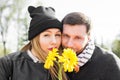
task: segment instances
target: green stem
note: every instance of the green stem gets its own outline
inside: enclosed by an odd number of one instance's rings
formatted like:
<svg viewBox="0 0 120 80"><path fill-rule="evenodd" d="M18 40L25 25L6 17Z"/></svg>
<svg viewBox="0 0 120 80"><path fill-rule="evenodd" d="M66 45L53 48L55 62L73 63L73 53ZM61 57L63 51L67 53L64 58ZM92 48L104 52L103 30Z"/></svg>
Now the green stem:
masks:
<svg viewBox="0 0 120 80"><path fill-rule="evenodd" d="M59 65L58 77L58 80L62 80L62 70L63 66L61 64L57 64Z"/></svg>

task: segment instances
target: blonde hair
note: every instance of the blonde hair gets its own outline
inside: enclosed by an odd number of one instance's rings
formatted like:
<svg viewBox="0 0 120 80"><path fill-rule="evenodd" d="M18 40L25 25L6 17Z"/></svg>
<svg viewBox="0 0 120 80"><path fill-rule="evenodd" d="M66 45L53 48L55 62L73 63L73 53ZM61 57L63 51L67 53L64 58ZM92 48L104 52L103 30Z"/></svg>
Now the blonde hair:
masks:
<svg viewBox="0 0 120 80"><path fill-rule="evenodd" d="M39 35L34 38L26 45L21 49L21 51L25 51L29 49L34 49L36 55L39 60L44 63L48 54L45 53L41 48L39 41ZM58 75L58 72L59 68L57 64L57 63L54 62L55 65L49 69L50 74L52 79L53 80L57 79ZM62 78L63 80L67 80L67 79L66 75L64 71L62 71Z"/></svg>

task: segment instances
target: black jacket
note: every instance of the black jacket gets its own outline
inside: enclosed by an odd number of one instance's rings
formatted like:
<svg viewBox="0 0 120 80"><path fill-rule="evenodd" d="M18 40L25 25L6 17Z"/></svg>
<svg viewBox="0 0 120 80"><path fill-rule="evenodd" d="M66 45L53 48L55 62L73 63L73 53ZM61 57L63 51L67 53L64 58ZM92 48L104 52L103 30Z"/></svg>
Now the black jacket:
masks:
<svg viewBox="0 0 120 80"><path fill-rule="evenodd" d="M71 73L67 73L69 77L70 80L120 80L120 60L115 54L105 51L98 47L95 47L95 49L92 57L84 66L80 67L80 71L77 73L73 72Z"/></svg>
<svg viewBox="0 0 120 80"><path fill-rule="evenodd" d="M43 64L44 63L34 63L32 59L28 56L26 52L16 52L18 53L13 53L6 56L2 58L0 58L0 80L50 80L49 77L49 75L48 70L44 69Z"/></svg>

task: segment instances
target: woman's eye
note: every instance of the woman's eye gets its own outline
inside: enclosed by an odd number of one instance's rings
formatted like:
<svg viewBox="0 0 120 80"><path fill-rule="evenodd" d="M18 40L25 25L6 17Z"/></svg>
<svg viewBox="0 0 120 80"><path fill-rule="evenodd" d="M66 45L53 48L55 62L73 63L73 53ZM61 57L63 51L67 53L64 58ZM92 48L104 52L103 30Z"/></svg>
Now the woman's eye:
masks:
<svg viewBox="0 0 120 80"><path fill-rule="evenodd" d="M46 34L44 36L46 37L50 35Z"/></svg>
<svg viewBox="0 0 120 80"><path fill-rule="evenodd" d="M61 36L61 34L56 34L56 36Z"/></svg>

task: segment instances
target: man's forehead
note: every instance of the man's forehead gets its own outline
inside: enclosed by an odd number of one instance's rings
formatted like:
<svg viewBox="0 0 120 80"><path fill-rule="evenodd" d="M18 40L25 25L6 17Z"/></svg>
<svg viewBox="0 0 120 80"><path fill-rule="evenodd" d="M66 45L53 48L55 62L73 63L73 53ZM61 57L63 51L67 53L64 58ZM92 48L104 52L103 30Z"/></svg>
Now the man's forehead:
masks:
<svg viewBox="0 0 120 80"><path fill-rule="evenodd" d="M63 28L63 33L67 33L78 34L86 34L86 29L85 25L64 25Z"/></svg>

